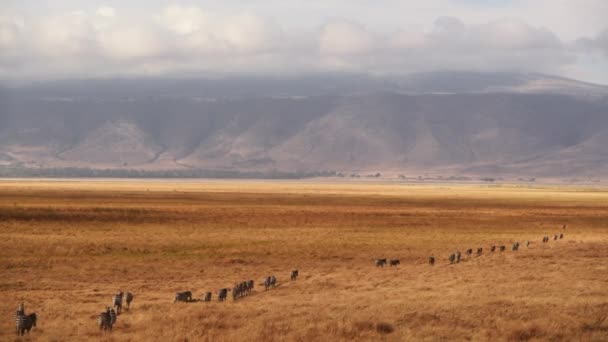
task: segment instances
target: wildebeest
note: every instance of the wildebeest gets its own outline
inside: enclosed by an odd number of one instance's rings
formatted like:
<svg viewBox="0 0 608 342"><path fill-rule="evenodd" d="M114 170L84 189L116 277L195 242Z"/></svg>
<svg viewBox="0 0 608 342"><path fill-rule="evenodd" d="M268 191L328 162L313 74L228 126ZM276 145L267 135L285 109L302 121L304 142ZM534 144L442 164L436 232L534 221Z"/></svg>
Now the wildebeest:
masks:
<svg viewBox="0 0 608 342"><path fill-rule="evenodd" d="M376 259L375 262L375 266L378 267L385 267L383 266L387 264L387 259Z"/></svg>
<svg viewBox="0 0 608 342"><path fill-rule="evenodd" d="M212 292L206 292L203 298L203 301L206 302L210 302L212 299Z"/></svg>
<svg viewBox="0 0 608 342"><path fill-rule="evenodd" d="M515 242L512 246L512 251L516 251L518 250L520 245L519 242Z"/></svg>
<svg viewBox="0 0 608 342"><path fill-rule="evenodd" d="M127 291L125 295L126 309L128 310L130 309L130 305L134 297L132 293L128 292Z"/></svg>
<svg viewBox="0 0 608 342"><path fill-rule="evenodd" d="M274 288L276 285L276 277L273 275L271 275L266 278L264 282L265 289L268 290L268 288Z"/></svg>
<svg viewBox="0 0 608 342"><path fill-rule="evenodd" d="M549 237L548 236L544 236L543 239L543 243L545 243L549 242Z"/></svg>
<svg viewBox="0 0 608 342"><path fill-rule="evenodd" d="M290 278L292 281L297 280L298 274L299 276L299 271L297 270L292 270L290 276Z"/></svg>
<svg viewBox="0 0 608 342"><path fill-rule="evenodd" d="M502 244L499 248L499 249L501 252L505 251L506 247L503 245Z"/></svg>
<svg viewBox="0 0 608 342"><path fill-rule="evenodd" d="M400 264L400 260L398 259L391 259L389 262L389 264L392 268L392 266L396 266Z"/></svg>
<svg viewBox="0 0 608 342"><path fill-rule="evenodd" d="M473 250L474 249L470 248L466 250L466 254L469 256L471 256L473 252Z"/></svg>
<svg viewBox="0 0 608 342"><path fill-rule="evenodd" d="M456 253L456 263L459 263L461 260L461 254L458 250Z"/></svg>
<svg viewBox="0 0 608 342"><path fill-rule="evenodd" d="M98 317L98 322L100 330L112 330L112 319L110 313L110 307L106 307L106 311L101 312Z"/></svg>
<svg viewBox="0 0 608 342"><path fill-rule="evenodd" d="M558 239L558 235L556 233L554 236L554 240L557 240Z"/></svg>
<svg viewBox="0 0 608 342"><path fill-rule="evenodd" d="M528 240L526 240L526 247L529 247L530 243L530 241Z"/></svg>
<svg viewBox="0 0 608 342"><path fill-rule="evenodd" d="M456 258L456 254L454 253L452 253L449 257L450 264L453 264L454 263Z"/></svg>
<svg viewBox="0 0 608 342"><path fill-rule="evenodd" d="M122 310L122 307L123 293L121 290L120 292L113 296L112 299L112 307L115 308L116 308L116 312L117 314L121 314Z"/></svg>
<svg viewBox="0 0 608 342"><path fill-rule="evenodd" d="M218 291L217 295L218 297L218 301L225 301L227 297L227 294L229 290L228 288L223 288L219 290Z"/></svg>
<svg viewBox="0 0 608 342"><path fill-rule="evenodd" d="M496 248L495 244L494 246L493 244L491 247L491 252L495 252Z"/></svg>
<svg viewBox="0 0 608 342"><path fill-rule="evenodd" d="M478 256L482 254L483 252L483 248L479 247L481 248L477 248L477 254Z"/></svg>
<svg viewBox="0 0 608 342"><path fill-rule="evenodd" d="M563 239L564 234L562 233L560 233L559 238L559 239Z"/></svg>
<svg viewBox="0 0 608 342"><path fill-rule="evenodd" d="M430 256L428 260L428 262L432 267L435 263L435 258L434 256Z"/></svg>
<svg viewBox="0 0 608 342"><path fill-rule="evenodd" d="M567 226L565 223L562 228L563 229L565 230Z"/></svg>
<svg viewBox="0 0 608 342"><path fill-rule="evenodd" d="M192 300L192 292L190 291L186 291L184 292L179 292L175 294L175 296L174 303L179 301L184 302L191 302Z"/></svg>

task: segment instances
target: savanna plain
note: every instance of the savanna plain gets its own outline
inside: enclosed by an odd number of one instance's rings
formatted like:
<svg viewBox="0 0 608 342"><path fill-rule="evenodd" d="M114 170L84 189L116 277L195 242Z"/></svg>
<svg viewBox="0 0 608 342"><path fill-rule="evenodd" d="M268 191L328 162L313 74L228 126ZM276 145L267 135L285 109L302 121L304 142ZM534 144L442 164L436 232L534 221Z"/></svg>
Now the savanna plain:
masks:
<svg viewBox="0 0 608 342"><path fill-rule="evenodd" d="M93 340L116 341L341 341L364 340L409 341L608 341L608 191L600 188L451 185L365 184L316 182L250 181L169 182L153 181L1 181L0 192L0 340L73 341ZM133 292L135 297L130 309L119 316L112 332L100 332L96 318L118 290ZM13 314L22 300L27 312L37 312L38 324L27 337L16 337ZM250 296L218 303L215 291L254 278L257 287ZM197 299L208 291L214 292L212 302L173 303L175 292L191 290ZM375 258L401 259L398 267L374 267ZM270 274L277 276L278 286L267 291L259 284ZM463 261L451 266L447 257L456 250L463 252ZM483 247L482 255L465 256L464 250ZM491 245L507 245L505 252L490 252ZM295 282L289 279L291 269L299 269L300 276ZM510 251L512 242L523 243L519 251ZM431 255L437 260L433 267L427 263ZM553 234L564 234L564 238L553 241ZM544 235L552 237L549 243L541 243Z"/></svg>

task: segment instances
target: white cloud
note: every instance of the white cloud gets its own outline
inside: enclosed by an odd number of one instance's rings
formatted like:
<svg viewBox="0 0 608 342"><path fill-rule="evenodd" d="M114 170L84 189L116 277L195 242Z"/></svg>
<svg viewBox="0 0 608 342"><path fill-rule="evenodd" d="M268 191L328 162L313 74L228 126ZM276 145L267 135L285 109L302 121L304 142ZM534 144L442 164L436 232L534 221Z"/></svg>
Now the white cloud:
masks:
<svg viewBox="0 0 608 342"><path fill-rule="evenodd" d="M565 41L548 28L512 16L482 20L473 15L464 18L441 16L422 25L410 25L405 15L402 27L392 30L376 30L371 26L349 19L324 20L304 29L285 29L273 19L249 11L224 13L196 6L171 5L152 12L120 11L120 16L113 7L100 7L91 11L73 11L43 15L0 15L0 77L88 77L145 73L168 74L186 71L209 72L268 72L272 73L338 70L351 70L374 73L403 73L415 71L439 69L512 70L538 71L558 74L564 70L581 70L593 64L577 65L583 54L596 54L600 51L605 64L608 57L608 30L577 42ZM433 7L446 0L432 0ZM330 6L325 3L316 2L317 7Z"/></svg>
<svg viewBox="0 0 608 342"><path fill-rule="evenodd" d="M114 8L105 6L97 9L96 14L102 17L108 18L112 18L116 17L116 11Z"/></svg>

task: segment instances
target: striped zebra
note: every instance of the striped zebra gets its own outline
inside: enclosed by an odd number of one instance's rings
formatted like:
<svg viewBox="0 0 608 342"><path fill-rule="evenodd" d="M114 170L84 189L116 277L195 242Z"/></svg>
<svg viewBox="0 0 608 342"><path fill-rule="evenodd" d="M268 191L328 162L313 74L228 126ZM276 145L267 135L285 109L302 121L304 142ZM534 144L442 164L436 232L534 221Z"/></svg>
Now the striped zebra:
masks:
<svg viewBox="0 0 608 342"><path fill-rule="evenodd" d="M111 325L113 326L116 322L117 318L117 314L113 307L112 309L111 307L110 311L110 315Z"/></svg>
<svg viewBox="0 0 608 342"><path fill-rule="evenodd" d="M36 327L37 317L35 313L27 315L22 311L18 310L16 311L15 316L16 332L18 336L24 336L27 331L28 335L30 331L33 327Z"/></svg>
<svg viewBox="0 0 608 342"><path fill-rule="evenodd" d="M192 292L190 291L186 291L184 292L179 292L175 294L175 296L174 303L179 301L184 302L188 302L192 301Z"/></svg>
<svg viewBox="0 0 608 342"><path fill-rule="evenodd" d="M100 330L101 331L112 330L112 320L110 312L110 307L106 307L106 311L101 312L98 316L98 322Z"/></svg>
<svg viewBox="0 0 608 342"><path fill-rule="evenodd" d="M127 312L130 308L130 305L134 297L132 293L128 292L126 292L125 296L125 300Z"/></svg>
<svg viewBox="0 0 608 342"><path fill-rule="evenodd" d="M119 316L121 314L122 310L122 302L124 293L121 291L112 297L112 307L115 308L116 308L116 312Z"/></svg>
<svg viewBox="0 0 608 342"><path fill-rule="evenodd" d="M225 301L227 297L227 294L229 290L228 288L223 288L219 290L218 291L218 301Z"/></svg>
<svg viewBox="0 0 608 342"><path fill-rule="evenodd" d="M247 289L248 293L251 293L253 291L254 287L254 280L248 280L247 283Z"/></svg>
<svg viewBox="0 0 608 342"><path fill-rule="evenodd" d="M268 288L275 287L276 285L276 277L273 275L267 277L264 283L265 289L268 290Z"/></svg>

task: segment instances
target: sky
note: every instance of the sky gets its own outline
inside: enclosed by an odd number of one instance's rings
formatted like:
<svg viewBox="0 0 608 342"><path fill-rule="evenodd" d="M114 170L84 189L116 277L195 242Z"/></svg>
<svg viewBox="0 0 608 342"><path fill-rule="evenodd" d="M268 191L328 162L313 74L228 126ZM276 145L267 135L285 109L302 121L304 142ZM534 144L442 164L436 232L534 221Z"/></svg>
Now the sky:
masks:
<svg viewBox="0 0 608 342"><path fill-rule="evenodd" d="M223 0L219 1L109 0L0 0L0 80L40 80L151 76L181 77L255 74L275 76L330 72L350 72L374 75L390 75L439 70L540 72L608 85L608 0L430 0Z"/></svg>

